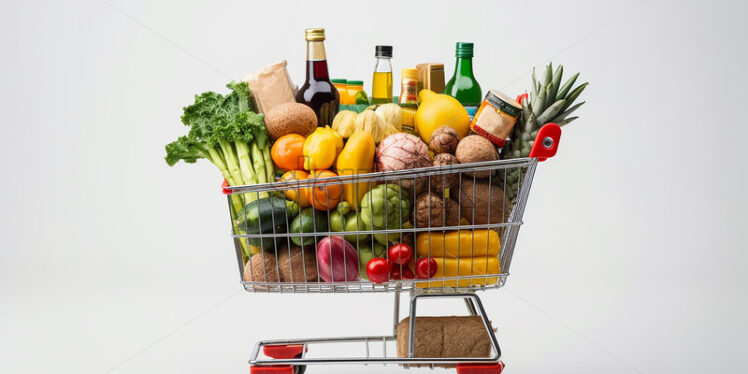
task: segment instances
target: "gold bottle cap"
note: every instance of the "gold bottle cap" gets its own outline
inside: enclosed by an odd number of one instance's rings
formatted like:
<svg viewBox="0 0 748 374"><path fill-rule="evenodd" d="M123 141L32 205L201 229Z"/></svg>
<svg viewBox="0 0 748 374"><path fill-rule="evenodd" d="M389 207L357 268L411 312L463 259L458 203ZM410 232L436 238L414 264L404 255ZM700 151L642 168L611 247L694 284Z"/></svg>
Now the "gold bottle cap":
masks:
<svg viewBox="0 0 748 374"><path fill-rule="evenodd" d="M325 40L325 36L324 29L322 28L310 28L305 30L305 40L308 41L323 41Z"/></svg>

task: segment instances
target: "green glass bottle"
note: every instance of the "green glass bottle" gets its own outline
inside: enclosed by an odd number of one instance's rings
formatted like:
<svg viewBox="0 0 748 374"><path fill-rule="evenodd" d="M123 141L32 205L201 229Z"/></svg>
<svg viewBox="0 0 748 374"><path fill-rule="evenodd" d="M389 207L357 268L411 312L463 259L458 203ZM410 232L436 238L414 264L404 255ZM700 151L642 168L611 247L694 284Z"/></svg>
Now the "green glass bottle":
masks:
<svg viewBox="0 0 748 374"><path fill-rule="evenodd" d="M446 83L444 93L456 98L462 105L466 107L471 117L475 112L482 100L482 92L480 86L474 76L472 64L473 52L474 43L458 42L456 45L456 63L454 73L450 80Z"/></svg>

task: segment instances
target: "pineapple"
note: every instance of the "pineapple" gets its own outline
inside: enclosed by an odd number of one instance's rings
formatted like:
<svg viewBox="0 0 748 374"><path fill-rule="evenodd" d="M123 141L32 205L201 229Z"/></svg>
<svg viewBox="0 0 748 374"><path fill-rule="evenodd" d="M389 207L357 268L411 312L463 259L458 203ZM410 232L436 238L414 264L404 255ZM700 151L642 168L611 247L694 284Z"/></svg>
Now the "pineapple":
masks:
<svg viewBox="0 0 748 374"><path fill-rule="evenodd" d="M522 112L506 144L502 150L502 158L506 159L528 157L532 146L539 129L547 123L554 123L563 126L577 119L578 116L568 117L585 103L573 104L589 83L584 83L573 87L580 73L575 74L562 85L563 66L559 65L554 73L551 62L546 67L542 81L537 81L534 67L532 74L532 90L525 98L521 100ZM508 197L515 201L521 175L521 170L517 169L506 174L506 178L499 178L501 183L506 183Z"/></svg>

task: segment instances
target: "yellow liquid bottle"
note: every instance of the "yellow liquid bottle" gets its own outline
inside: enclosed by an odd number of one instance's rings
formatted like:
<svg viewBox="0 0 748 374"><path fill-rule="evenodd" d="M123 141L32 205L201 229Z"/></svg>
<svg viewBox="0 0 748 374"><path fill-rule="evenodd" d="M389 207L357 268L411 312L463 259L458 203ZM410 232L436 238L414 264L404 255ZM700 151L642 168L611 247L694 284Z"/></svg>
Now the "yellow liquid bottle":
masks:
<svg viewBox="0 0 748 374"><path fill-rule="evenodd" d="M372 89L372 98L371 100L373 104L390 103L393 101L392 69L390 61L392 57L392 46L377 45L375 51L375 56L377 60L373 76Z"/></svg>

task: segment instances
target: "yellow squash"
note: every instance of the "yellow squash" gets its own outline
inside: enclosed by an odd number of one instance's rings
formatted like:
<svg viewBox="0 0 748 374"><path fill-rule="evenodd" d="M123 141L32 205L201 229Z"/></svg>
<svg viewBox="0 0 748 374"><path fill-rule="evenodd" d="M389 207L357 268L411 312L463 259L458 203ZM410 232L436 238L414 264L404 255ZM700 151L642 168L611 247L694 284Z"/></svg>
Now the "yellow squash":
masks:
<svg viewBox="0 0 748 374"><path fill-rule="evenodd" d="M501 246L499 236L497 232L493 230L478 229L476 230L468 230L452 231L444 233L440 232L424 232L417 235L416 242L416 254L420 257L440 257L455 258L459 257L466 258L475 258L496 257L499 255Z"/></svg>
<svg viewBox="0 0 748 374"><path fill-rule="evenodd" d="M483 285L488 286L496 283L500 269L500 262L498 257L458 258L453 258L433 257L437 265L437 273L427 282L418 283L418 288L453 287L465 287L479 285ZM479 276L474 278L458 279L444 279L442 278L459 277Z"/></svg>
<svg viewBox="0 0 748 374"><path fill-rule="evenodd" d="M368 133L361 130L356 130L349 138L337 159L336 169L339 176L368 173L373 170L373 163L375 151L375 143L373 137ZM347 183L343 185L343 200L348 202L354 210L358 210L359 203L370 187L370 182L360 182L356 183Z"/></svg>
<svg viewBox="0 0 748 374"><path fill-rule="evenodd" d="M325 170L330 168L334 163L337 156L341 151L343 147L343 141L342 137L328 126L323 127L319 127L310 135L306 139L303 146L304 165L304 169L309 170Z"/></svg>

